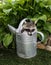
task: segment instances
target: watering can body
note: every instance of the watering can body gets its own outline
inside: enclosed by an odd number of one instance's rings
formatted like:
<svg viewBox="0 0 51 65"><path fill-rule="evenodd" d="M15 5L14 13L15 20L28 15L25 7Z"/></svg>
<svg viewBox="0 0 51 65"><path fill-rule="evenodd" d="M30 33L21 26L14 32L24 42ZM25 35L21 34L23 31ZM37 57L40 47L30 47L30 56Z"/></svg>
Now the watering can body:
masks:
<svg viewBox="0 0 51 65"><path fill-rule="evenodd" d="M36 44L37 40L37 33L35 33L31 36L27 35L28 34L24 32L23 34L16 34L16 42L17 46L16 44L17 48L17 53L19 57L25 58L29 58L34 57L37 53L37 47L36 49L37 43ZM35 37L36 37L36 38L35 39Z"/></svg>
<svg viewBox="0 0 51 65"><path fill-rule="evenodd" d="M37 44L37 33L41 34L42 38L42 42L44 39L44 35L40 32L38 32L36 27L35 26L35 30L31 36L28 35L26 31L25 31L22 33L20 33L20 32L22 28L21 26L26 19L23 19L19 25L17 29L16 29L13 27L9 25L8 26L11 32L15 34L16 34L16 43L17 53L19 57L26 58L31 58L35 56L36 56L37 52L37 46L36 48Z"/></svg>

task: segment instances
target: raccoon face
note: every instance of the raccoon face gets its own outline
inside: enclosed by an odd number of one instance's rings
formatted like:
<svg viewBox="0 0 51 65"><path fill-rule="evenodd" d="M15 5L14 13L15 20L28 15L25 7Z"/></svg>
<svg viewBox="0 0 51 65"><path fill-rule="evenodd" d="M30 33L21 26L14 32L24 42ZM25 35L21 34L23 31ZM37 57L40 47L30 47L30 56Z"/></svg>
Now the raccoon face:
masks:
<svg viewBox="0 0 51 65"><path fill-rule="evenodd" d="M30 22L28 19L28 22L23 23L22 27L23 27L21 31L22 34L25 30L28 34L29 35L31 36L32 35L32 31L33 33L35 29L34 30L35 25L34 22Z"/></svg>
<svg viewBox="0 0 51 65"><path fill-rule="evenodd" d="M35 29L25 29L26 32L27 30L28 35L32 36L30 35L32 35L32 31L33 33Z"/></svg>

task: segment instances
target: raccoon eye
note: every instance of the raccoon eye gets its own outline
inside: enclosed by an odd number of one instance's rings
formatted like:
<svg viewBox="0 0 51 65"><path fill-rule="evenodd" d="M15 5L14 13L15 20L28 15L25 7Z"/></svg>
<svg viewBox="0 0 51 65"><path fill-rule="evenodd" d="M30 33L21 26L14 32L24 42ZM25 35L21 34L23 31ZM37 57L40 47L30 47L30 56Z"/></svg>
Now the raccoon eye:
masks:
<svg viewBox="0 0 51 65"><path fill-rule="evenodd" d="M24 29L28 32L30 32L30 29Z"/></svg>
<svg viewBox="0 0 51 65"><path fill-rule="evenodd" d="M33 32L35 29L30 30Z"/></svg>

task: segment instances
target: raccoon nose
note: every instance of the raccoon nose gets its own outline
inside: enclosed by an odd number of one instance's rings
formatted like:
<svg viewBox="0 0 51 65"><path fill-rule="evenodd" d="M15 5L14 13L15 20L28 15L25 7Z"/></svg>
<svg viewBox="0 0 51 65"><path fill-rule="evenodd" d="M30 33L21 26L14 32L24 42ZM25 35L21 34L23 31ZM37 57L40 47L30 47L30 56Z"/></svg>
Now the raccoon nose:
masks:
<svg viewBox="0 0 51 65"><path fill-rule="evenodd" d="M28 32L28 35L31 36L32 36L32 33Z"/></svg>
<svg viewBox="0 0 51 65"><path fill-rule="evenodd" d="M32 36L32 34L28 34L31 36Z"/></svg>

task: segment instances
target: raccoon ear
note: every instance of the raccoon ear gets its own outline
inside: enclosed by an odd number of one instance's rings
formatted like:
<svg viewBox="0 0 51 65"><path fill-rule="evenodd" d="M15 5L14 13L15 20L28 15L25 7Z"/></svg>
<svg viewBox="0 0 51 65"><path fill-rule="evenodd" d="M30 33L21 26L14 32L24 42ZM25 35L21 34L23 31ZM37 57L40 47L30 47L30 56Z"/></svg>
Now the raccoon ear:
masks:
<svg viewBox="0 0 51 65"><path fill-rule="evenodd" d="M33 24L35 24L34 20L33 22L32 20Z"/></svg>
<svg viewBox="0 0 51 65"><path fill-rule="evenodd" d="M37 24L38 20L35 20L35 24Z"/></svg>
<svg viewBox="0 0 51 65"><path fill-rule="evenodd" d="M34 25L36 25L35 22L36 21L32 21Z"/></svg>
<svg viewBox="0 0 51 65"><path fill-rule="evenodd" d="M27 22L25 22L21 25L23 25Z"/></svg>
<svg viewBox="0 0 51 65"><path fill-rule="evenodd" d="M24 21L28 22L31 22L31 20L29 18Z"/></svg>

